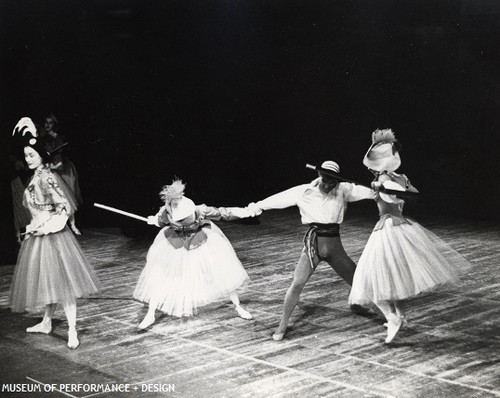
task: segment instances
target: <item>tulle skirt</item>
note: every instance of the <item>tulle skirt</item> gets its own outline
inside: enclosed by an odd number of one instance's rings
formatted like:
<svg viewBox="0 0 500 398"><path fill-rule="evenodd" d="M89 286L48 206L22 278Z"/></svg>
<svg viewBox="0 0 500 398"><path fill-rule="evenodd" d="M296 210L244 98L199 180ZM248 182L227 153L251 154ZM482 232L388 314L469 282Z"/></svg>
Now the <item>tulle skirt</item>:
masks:
<svg viewBox="0 0 500 398"><path fill-rule="evenodd" d="M165 313L179 317L186 316L191 316L197 312L197 308L223 298L228 298L229 294L246 283L249 279L231 244L220 229L214 224L210 222L210 228L202 228L207 236L206 242L197 247L189 250L184 247L175 249L165 236L164 232L168 227L161 230L148 251L146 265L141 274L133 295L136 300L149 303Z"/></svg>
<svg viewBox="0 0 500 398"><path fill-rule="evenodd" d="M84 254L74 235L66 226L61 232L40 236L33 236L23 241L19 252L17 264L14 271L10 297L10 305L13 312L21 312L34 309L51 303L70 304L75 303L76 299L97 293L99 289L99 283L93 269L86 259Z"/></svg>
<svg viewBox="0 0 500 398"><path fill-rule="evenodd" d="M373 302L400 300L412 297L447 283L456 281L459 275L472 266L468 261L433 233L414 221L409 219L394 227L392 218L387 218L382 229L376 230L372 233L360 258L354 276L349 300L350 304L365 304Z"/></svg>

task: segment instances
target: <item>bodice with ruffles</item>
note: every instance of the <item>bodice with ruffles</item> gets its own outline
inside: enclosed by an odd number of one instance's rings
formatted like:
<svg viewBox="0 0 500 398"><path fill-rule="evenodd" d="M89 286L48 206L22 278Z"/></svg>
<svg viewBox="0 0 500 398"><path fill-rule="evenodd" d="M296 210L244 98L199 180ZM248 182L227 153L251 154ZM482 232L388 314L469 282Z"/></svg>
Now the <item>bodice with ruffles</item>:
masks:
<svg viewBox="0 0 500 398"><path fill-rule="evenodd" d="M31 227L36 227L43 224L47 221L55 214L59 214L68 208L68 202L57 181L57 179L49 168L45 166L36 170L34 175L24 193L23 205L28 208L32 216Z"/></svg>
<svg viewBox="0 0 500 398"><path fill-rule="evenodd" d="M392 219L393 226L404 224L404 223L411 224L411 220L404 216L403 217L404 200L398 198L395 203L385 202L383 199L378 192L375 198L379 212L380 218L374 228L374 232L383 228L387 219ZM391 173L386 176L408 189L411 187L411 184L406 176L402 174Z"/></svg>

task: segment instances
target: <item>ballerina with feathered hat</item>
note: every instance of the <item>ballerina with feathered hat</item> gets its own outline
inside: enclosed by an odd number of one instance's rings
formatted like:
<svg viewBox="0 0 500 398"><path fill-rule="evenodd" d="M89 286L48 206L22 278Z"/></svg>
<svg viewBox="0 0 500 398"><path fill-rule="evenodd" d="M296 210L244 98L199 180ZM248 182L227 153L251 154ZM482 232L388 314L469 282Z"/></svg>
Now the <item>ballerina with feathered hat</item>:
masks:
<svg viewBox="0 0 500 398"><path fill-rule="evenodd" d="M407 176L395 172L401 164L400 152L401 146L392 129L377 129L372 135L372 144L365 155L363 163L375 176L372 187L377 193L375 198L379 211L380 218L370 236L357 265L349 298L350 304L362 304L375 303L387 319L387 334L386 343L390 343L406 321L405 314L405 300L456 279L460 270L470 266L467 260L451 248L433 233L411 219L403 215L404 200L394 195L384 192L386 188L393 191L418 192L412 185Z"/></svg>
<svg viewBox="0 0 500 398"><path fill-rule="evenodd" d="M135 299L149 304L148 312L139 326L143 330L155 322L155 311L158 310L169 315L181 317L194 315L199 307L221 299L229 297L238 315L244 319L252 319L252 315L241 306L237 290L242 287L250 280L227 237L211 220L228 220L248 216L245 209L217 207L196 204L184 195L185 184L178 178L169 185L164 186L160 194L165 203L156 215L148 217L148 223L162 228L148 251L146 265L141 274L133 295Z"/></svg>

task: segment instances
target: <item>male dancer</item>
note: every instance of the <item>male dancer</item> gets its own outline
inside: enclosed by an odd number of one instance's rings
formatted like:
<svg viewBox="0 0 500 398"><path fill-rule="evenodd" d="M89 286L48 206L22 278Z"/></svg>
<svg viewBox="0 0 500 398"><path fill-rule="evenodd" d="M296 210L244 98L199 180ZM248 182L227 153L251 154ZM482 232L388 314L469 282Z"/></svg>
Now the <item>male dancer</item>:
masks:
<svg viewBox="0 0 500 398"><path fill-rule="evenodd" d="M294 279L285 296L283 313L279 327L273 335L273 339L277 341L282 340L286 332L289 318L298 302L301 291L321 260L327 262L339 276L351 286L356 265L343 248L339 233L339 224L342 223L347 203L364 199L374 199L374 192L369 188L346 182L339 182L335 177L318 171L319 177L310 183L297 186L276 194L256 203L250 203L248 209L255 215L260 215L263 211L273 209L282 209L296 205L300 210L302 224L306 224L310 227L304 238L304 248L295 269ZM328 170L338 174L341 168L335 161L326 161L321 165L321 169ZM367 314L369 310L359 305L352 305L351 309L355 314Z"/></svg>

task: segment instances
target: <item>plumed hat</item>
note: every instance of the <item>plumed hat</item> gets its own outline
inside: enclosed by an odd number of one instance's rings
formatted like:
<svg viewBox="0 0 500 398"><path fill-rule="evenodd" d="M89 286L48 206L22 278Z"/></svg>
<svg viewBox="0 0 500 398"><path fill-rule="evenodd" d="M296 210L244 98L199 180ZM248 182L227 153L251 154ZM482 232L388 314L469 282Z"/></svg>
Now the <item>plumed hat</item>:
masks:
<svg viewBox="0 0 500 398"><path fill-rule="evenodd" d="M21 148L28 146L34 149L42 158L44 162L50 161L51 155L46 149L45 143L43 139L39 136L37 128L33 122L30 117L22 117L15 126L13 130L12 136L15 143L17 147Z"/></svg>
<svg viewBox="0 0 500 398"><path fill-rule="evenodd" d="M160 193L160 197L165 201L165 206L173 221L179 221L195 213L196 207L192 200L184 196L185 185L180 179L175 179L171 185L166 185Z"/></svg>
<svg viewBox="0 0 500 398"><path fill-rule="evenodd" d="M388 172L392 172L398 169L401 164L401 159L397 148L394 143L397 143L394 133L391 129L377 129L372 134L372 144L366 153L363 160L363 164L370 169L380 172L386 171Z"/></svg>
<svg viewBox="0 0 500 398"><path fill-rule="evenodd" d="M171 216L174 221L179 221L188 217L195 213L196 207L193 201L187 197L183 196L180 200L175 203L171 208Z"/></svg>

